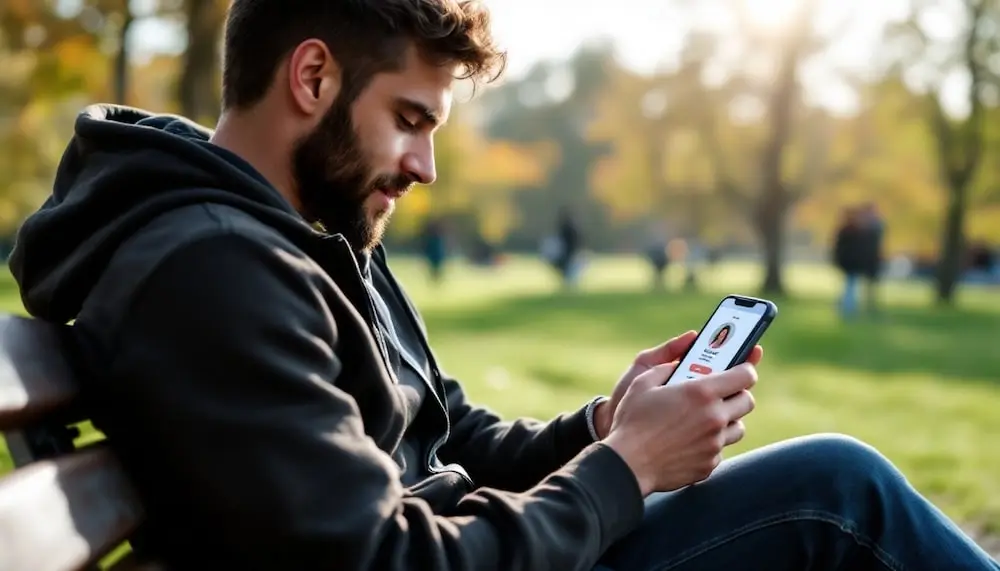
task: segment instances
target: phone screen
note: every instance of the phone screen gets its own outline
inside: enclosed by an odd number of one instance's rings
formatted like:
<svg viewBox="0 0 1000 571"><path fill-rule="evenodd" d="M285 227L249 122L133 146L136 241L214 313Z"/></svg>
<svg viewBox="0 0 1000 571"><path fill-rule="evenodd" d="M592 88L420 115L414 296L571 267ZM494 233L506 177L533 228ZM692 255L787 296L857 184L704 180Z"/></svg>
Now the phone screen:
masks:
<svg viewBox="0 0 1000 571"><path fill-rule="evenodd" d="M731 297L723 300L672 375L669 382L676 383L692 381L707 375L725 370L732 362L746 342L756 329L767 313L767 304L759 302L749 306L739 304L736 299Z"/></svg>

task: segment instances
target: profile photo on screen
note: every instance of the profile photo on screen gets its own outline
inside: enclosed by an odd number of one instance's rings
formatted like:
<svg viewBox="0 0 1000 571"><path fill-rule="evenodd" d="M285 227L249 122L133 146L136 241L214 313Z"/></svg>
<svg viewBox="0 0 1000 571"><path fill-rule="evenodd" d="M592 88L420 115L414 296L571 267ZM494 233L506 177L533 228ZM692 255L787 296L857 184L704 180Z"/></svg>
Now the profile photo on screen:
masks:
<svg viewBox="0 0 1000 571"><path fill-rule="evenodd" d="M725 345L731 337L733 332L733 324L727 323L719 328L713 335L709 347L713 349L717 349Z"/></svg>

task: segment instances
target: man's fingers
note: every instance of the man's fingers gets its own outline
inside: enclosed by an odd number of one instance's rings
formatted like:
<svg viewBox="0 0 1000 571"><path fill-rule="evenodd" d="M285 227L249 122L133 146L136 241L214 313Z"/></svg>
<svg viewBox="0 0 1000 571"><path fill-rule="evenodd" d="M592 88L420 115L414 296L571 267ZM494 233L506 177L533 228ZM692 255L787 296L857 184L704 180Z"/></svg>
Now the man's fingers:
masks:
<svg viewBox="0 0 1000 571"><path fill-rule="evenodd" d="M754 410L755 406L754 396L747 390L743 390L724 400L722 404L726 417L732 422L737 421L747 415Z"/></svg>
<svg viewBox="0 0 1000 571"><path fill-rule="evenodd" d="M755 366L748 363L744 363L718 374L707 376L699 382L707 384L714 395L719 398L727 398L741 391L750 389L756 384L757 378L757 374Z"/></svg>
<svg viewBox="0 0 1000 571"><path fill-rule="evenodd" d="M674 361L680 358L683 354L692 344L697 337L699 332L692 330L679 335L656 347L642 352L637 361L646 366L651 367Z"/></svg>
<svg viewBox="0 0 1000 571"><path fill-rule="evenodd" d="M640 390L647 390L662 385L670 376L677 365L672 364L661 364L653 367L635 378L631 385L630 390L634 387Z"/></svg>
<svg viewBox="0 0 1000 571"><path fill-rule="evenodd" d="M723 431L724 446L729 446L742 440L745 434L745 427L742 421L737 421L727 426Z"/></svg>
<svg viewBox="0 0 1000 571"><path fill-rule="evenodd" d="M751 352L750 356L748 357L747 361L755 366L759 364L762 359L763 355L763 349L761 345L756 345Z"/></svg>

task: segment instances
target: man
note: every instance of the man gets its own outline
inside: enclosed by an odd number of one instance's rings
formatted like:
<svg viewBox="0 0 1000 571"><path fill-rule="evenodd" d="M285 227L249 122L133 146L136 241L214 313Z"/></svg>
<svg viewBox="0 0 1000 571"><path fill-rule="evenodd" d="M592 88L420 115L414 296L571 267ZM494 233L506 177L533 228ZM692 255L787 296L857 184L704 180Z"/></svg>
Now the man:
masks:
<svg viewBox="0 0 1000 571"><path fill-rule="evenodd" d="M226 27L222 118L213 134L177 118L112 107L92 107L80 116L48 202L22 227L12 265L29 312L59 323L73 319L80 366L99 423L120 455L144 500L149 518L136 547L180 569L402 570L681 569L997 569L875 451L846 437L814 437L771 447L718 465L723 447L741 439L761 351L756 347L750 364L682 386L661 386L672 365L694 339L690 332L637 356L608 398L545 423L523 420L507 423L468 402L459 383L441 372L416 312L393 277L378 241L394 204L413 183L434 181L433 133L448 116L454 77L491 78L503 63L481 4L452 0L234 0Z"/></svg>

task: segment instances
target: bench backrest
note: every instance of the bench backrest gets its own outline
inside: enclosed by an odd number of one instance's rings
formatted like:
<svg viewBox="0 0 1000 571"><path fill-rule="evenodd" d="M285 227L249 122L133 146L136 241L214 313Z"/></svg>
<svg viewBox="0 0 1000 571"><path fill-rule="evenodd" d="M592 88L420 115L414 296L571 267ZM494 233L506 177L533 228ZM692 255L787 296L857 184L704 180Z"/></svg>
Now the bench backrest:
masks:
<svg viewBox="0 0 1000 571"><path fill-rule="evenodd" d="M142 509L131 486L112 453L101 443L79 448L73 446L73 433L67 429L67 423L84 419L79 410L79 390L67 352L69 327L16 316L0 315L0 426L15 464L14 472L0 476L0 568L4 571L65 571L91 568L100 559L128 538L142 519Z"/></svg>

